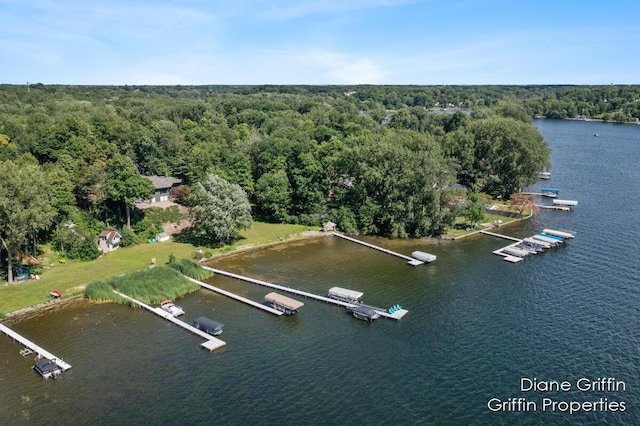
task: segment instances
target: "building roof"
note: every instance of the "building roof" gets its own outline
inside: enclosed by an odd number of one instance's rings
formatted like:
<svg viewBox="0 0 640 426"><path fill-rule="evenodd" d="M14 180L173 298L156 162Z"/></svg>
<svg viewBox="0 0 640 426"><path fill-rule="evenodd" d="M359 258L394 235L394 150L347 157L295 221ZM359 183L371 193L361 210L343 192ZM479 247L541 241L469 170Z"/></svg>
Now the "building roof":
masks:
<svg viewBox="0 0 640 426"><path fill-rule="evenodd" d="M143 176L151 181L155 189L164 189L173 187L175 185L182 183L182 180L177 178L166 176L161 176L154 175L150 176Z"/></svg>
<svg viewBox="0 0 640 426"><path fill-rule="evenodd" d="M100 233L99 237L106 237L104 238L108 241L112 241L117 237L121 237L119 233L117 231L113 230L104 230Z"/></svg>

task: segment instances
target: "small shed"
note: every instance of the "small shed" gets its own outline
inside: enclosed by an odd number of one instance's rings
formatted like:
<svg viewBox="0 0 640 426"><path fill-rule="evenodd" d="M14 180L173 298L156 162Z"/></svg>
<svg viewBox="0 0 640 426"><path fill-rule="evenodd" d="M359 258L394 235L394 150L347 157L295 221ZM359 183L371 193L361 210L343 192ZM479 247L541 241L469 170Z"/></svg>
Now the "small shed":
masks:
<svg viewBox="0 0 640 426"><path fill-rule="evenodd" d="M330 221L327 221L323 226L323 232L335 232L337 229L337 225L334 223Z"/></svg>
<svg viewBox="0 0 640 426"><path fill-rule="evenodd" d="M156 239L157 242L162 242L167 241L170 239L170 235L166 232L162 232L162 233L157 234L155 239Z"/></svg>

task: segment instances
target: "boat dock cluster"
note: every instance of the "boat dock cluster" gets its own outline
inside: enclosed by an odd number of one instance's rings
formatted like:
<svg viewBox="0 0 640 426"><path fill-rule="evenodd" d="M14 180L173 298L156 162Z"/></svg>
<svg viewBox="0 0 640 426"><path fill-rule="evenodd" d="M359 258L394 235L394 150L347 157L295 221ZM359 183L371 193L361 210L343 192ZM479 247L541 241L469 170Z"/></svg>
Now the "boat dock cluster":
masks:
<svg viewBox="0 0 640 426"><path fill-rule="evenodd" d="M58 375L71 368L70 364L66 363L63 359L58 357L39 346L30 340L2 324L0 322L0 331L26 347L20 350L21 356L27 356L34 353L37 353L37 357L33 369L44 378L57 378Z"/></svg>
<svg viewBox="0 0 640 426"><path fill-rule="evenodd" d="M559 231L551 229L544 229L541 233L522 239L507 236L499 234L492 233L485 231L481 233L511 240L515 242L492 253L503 256L503 260L513 263L520 262L527 256L531 254L536 254L548 249L556 247L565 242L565 240L574 238L574 234L567 232Z"/></svg>
<svg viewBox="0 0 640 426"><path fill-rule="evenodd" d="M557 198L560 192L559 188L543 187L540 192L523 192L522 195L534 195L541 196L553 199L551 205L545 204L535 204L535 207L546 209L569 211L578 206L578 201L574 200L560 199ZM546 180L550 179L551 175L549 172L541 172L540 178Z"/></svg>
<svg viewBox="0 0 640 426"><path fill-rule="evenodd" d="M362 301L363 293L356 291L339 287L332 287L328 292L327 296L322 296L296 289L263 281L218 269L209 267L203 265L204 268L217 274L263 286L277 290L290 293L324 302L342 306L350 310L361 308L370 308L377 314L374 319L381 317L398 320L402 319L409 311L402 308L398 305L394 305L400 309L392 309L388 310L381 308L365 305ZM303 305L303 303L276 293L269 293L265 298L274 308L279 309L277 306L282 308L291 310L293 315ZM354 314L358 318L363 318Z"/></svg>

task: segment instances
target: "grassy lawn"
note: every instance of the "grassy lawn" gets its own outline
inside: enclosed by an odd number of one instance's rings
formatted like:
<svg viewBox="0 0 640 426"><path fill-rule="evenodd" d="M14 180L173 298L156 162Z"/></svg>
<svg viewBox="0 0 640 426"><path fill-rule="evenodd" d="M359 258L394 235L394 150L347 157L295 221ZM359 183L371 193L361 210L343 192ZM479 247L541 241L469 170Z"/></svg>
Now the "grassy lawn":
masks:
<svg viewBox="0 0 640 426"><path fill-rule="evenodd" d="M57 264L43 273L40 280L31 280L24 283L11 285L0 285L0 315L49 301L49 292L54 289L61 291L63 298L83 293L86 285L95 280L103 280L107 278L139 270L150 265L155 256L158 265L166 264L171 254L178 259L187 258L193 259L197 248L189 244L177 243L171 240L166 242L146 244L118 249L96 260L88 262L72 261L68 260L65 264ZM285 240L310 228L299 225L271 224L255 222L250 230L241 232L243 238L231 246L217 249L202 249L215 254L224 253L248 246L255 246Z"/></svg>
<svg viewBox="0 0 640 426"><path fill-rule="evenodd" d="M454 226L443 235L443 238L452 239L458 238L471 233L481 230L491 229L494 225L488 226L484 226L481 224L491 224L500 223L501 225L518 220L519 218L512 218L496 214L492 214L488 211L484 214L484 218L475 229L471 229L471 224L465 218L461 217L455 219ZM528 217L531 213L531 209L526 209L523 213L523 217ZM504 210L508 211L507 207L503 207Z"/></svg>

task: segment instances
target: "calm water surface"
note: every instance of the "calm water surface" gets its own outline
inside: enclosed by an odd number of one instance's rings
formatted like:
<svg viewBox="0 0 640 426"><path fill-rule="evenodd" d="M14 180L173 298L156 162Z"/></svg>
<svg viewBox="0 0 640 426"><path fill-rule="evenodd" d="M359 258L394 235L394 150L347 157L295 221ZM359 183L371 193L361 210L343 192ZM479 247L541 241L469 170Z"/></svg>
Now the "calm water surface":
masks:
<svg viewBox="0 0 640 426"><path fill-rule="evenodd" d="M544 211L529 221L499 230L511 236L524 237L547 228L570 230L578 236L565 246L511 265L490 252L507 244L505 240L481 235L457 242L421 240L401 241L367 238L372 242L406 254L418 249L438 255L436 263L413 268L397 258L331 237L284 245L214 262L215 267L320 294L337 285L365 292L365 302L384 307L400 304L410 312L401 322L381 319L372 324L353 319L343 309L308 299L297 317L277 317L204 290L179 300L189 322L201 314L225 323L225 348L211 353L200 348L201 339L142 310L122 306L78 304L11 326L74 365L58 380L43 381L31 371L32 359L19 356L19 345L0 335L0 424L142 424L299 425L412 424L465 425L640 424L640 290L637 271L640 233L637 213L640 206L640 126L543 120L535 123L552 147L552 180L531 187L552 186L560 188L560 197L580 201L574 212ZM574 413L542 411L543 397L559 402L612 401L625 402L625 412L584 412ZM210 283L259 301L271 290L228 278L213 277ZM572 382L569 392L520 391L522 377ZM521 397L538 405L536 412L492 412L486 404L494 397L502 401ZM578 391L575 382L580 379L614 378L625 383L625 391Z"/></svg>

